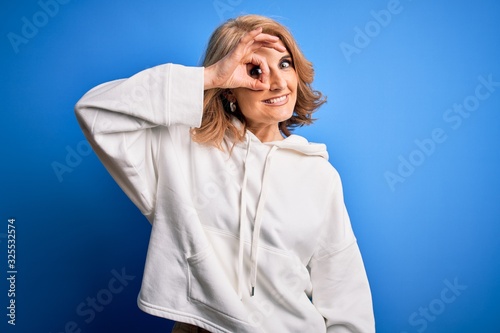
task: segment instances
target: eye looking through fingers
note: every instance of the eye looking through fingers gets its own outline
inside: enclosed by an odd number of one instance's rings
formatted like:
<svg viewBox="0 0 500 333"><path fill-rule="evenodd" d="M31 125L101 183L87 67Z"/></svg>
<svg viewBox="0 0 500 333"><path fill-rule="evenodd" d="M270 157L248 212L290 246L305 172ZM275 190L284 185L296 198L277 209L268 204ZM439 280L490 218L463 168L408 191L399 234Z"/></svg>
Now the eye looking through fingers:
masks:
<svg viewBox="0 0 500 333"><path fill-rule="evenodd" d="M250 76L255 78L259 77L263 73L262 69L258 66L254 66L250 68L249 73Z"/></svg>

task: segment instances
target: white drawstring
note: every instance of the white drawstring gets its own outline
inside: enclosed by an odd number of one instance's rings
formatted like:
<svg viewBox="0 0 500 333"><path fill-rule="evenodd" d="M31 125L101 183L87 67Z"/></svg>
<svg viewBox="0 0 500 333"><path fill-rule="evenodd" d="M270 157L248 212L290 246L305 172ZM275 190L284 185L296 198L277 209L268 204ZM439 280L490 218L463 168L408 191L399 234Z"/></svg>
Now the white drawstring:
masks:
<svg viewBox="0 0 500 333"><path fill-rule="evenodd" d="M268 181L267 180L269 172L268 171L270 164L271 157L273 153L277 148L277 146L273 146L267 155L265 164L264 169L261 191L254 220L253 237L252 235L251 254L251 296L254 296L257 278L258 264L258 249L260 237L260 233L262 221L262 214L264 206L266 199L268 186L267 185Z"/></svg>
<svg viewBox="0 0 500 333"><path fill-rule="evenodd" d="M247 133L246 137L248 141L247 145L247 149L244 162L244 173L241 190L240 205L240 219L239 242L238 265L238 295L241 300L242 298L243 275L244 263L243 259L244 247L244 231L246 224L247 217L246 210L246 198L247 176L247 166L248 158L251 146L251 139Z"/></svg>
<svg viewBox="0 0 500 333"><path fill-rule="evenodd" d="M277 150L278 146L273 146L268 153L266 157L263 174L261 190L254 220L250 257L251 263L251 270L250 274L251 280L251 296L254 296L257 278L258 266L258 249L260 238L260 233L262 222L262 214L267 195L268 183L267 178L268 178L270 162L273 152ZM244 172L241 189L240 202L240 219L238 265L238 295L241 300L243 295L244 275L244 231L248 222L247 221L247 204L246 202L248 162L251 148L251 139L247 133L246 137L248 141L247 145L247 149L244 162Z"/></svg>

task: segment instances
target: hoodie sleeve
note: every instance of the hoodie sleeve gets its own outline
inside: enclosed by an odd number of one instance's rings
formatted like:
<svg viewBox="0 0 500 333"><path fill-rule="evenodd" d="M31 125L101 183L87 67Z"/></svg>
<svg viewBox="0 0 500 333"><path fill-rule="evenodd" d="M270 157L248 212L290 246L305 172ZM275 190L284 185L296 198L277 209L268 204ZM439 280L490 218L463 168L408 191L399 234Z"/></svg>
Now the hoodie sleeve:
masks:
<svg viewBox="0 0 500 333"><path fill-rule="evenodd" d="M318 241L316 251L309 264L312 283L312 302L325 319L328 333L341 333L351 332L368 333L375 332L375 327L371 294L362 258L354 235L343 199L342 186L338 175L335 171L335 176L332 197L324 225Z"/></svg>
<svg viewBox="0 0 500 333"><path fill-rule="evenodd" d="M171 64L165 64L142 71L129 78L104 83L87 92L78 102L75 107L76 117L87 139L102 162L118 184L141 211L151 221L156 195L157 173L157 154L162 133L172 125L185 125L189 127L199 127L201 123L203 104L203 67L187 67Z"/></svg>

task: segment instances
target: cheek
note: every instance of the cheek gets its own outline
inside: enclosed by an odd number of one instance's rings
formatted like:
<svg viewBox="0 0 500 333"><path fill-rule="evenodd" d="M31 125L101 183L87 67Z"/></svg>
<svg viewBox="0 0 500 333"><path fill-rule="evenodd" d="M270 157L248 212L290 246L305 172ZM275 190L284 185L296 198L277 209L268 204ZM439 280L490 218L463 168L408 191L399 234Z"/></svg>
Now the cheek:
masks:
<svg viewBox="0 0 500 333"><path fill-rule="evenodd" d="M296 103L298 96L298 86L299 85L295 84L293 89L292 96L291 96L293 100L294 103Z"/></svg>
<svg viewBox="0 0 500 333"><path fill-rule="evenodd" d="M239 104L251 104L261 100L259 98L259 93L256 91L249 90L241 88L243 90L234 93L234 95Z"/></svg>
<svg viewBox="0 0 500 333"><path fill-rule="evenodd" d="M298 85L297 81L293 82L290 82L288 88L292 91L291 98L294 104L295 104L298 96Z"/></svg>
<svg viewBox="0 0 500 333"><path fill-rule="evenodd" d="M257 102L259 102L258 98L251 93L252 92L248 92L244 91L246 92L242 92L236 93L234 94L239 108L240 110L244 115L246 118L246 113L250 110L254 110Z"/></svg>
<svg viewBox="0 0 500 333"><path fill-rule="evenodd" d="M298 75L296 71L295 70L287 72L289 75L287 80L289 84L290 87L295 86L293 87L297 88L298 82Z"/></svg>

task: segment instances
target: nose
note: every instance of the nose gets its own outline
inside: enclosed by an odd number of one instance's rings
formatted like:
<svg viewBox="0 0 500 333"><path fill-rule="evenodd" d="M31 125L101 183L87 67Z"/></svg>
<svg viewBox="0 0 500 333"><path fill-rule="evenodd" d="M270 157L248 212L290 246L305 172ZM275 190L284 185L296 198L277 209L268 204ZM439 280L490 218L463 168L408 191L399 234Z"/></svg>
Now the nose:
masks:
<svg viewBox="0 0 500 333"><path fill-rule="evenodd" d="M270 90L275 91L284 90L287 84L287 83L283 73L279 70L271 70L270 77Z"/></svg>

